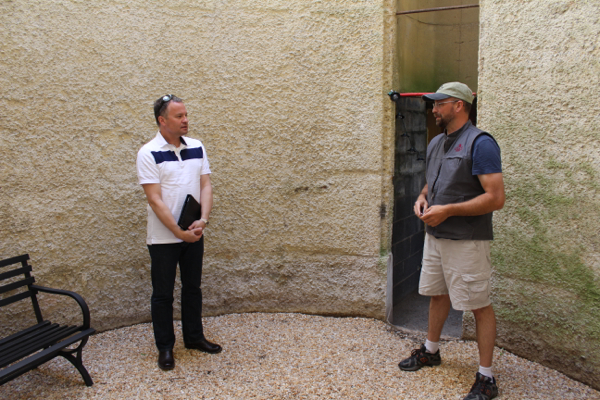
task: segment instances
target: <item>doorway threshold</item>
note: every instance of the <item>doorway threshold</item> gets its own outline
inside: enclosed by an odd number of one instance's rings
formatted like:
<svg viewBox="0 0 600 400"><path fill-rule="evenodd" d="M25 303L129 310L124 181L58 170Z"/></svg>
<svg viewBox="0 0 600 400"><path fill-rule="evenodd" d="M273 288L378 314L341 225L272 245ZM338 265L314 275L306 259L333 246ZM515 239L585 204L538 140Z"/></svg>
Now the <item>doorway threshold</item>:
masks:
<svg viewBox="0 0 600 400"><path fill-rule="evenodd" d="M411 294L406 296L393 310L393 325L399 329L414 332L421 332L426 333L428 325L429 305L429 297L419 295L417 290ZM456 339L462 337L462 318L463 312L455 310L451 308L449 314L442 331L442 337L446 337Z"/></svg>

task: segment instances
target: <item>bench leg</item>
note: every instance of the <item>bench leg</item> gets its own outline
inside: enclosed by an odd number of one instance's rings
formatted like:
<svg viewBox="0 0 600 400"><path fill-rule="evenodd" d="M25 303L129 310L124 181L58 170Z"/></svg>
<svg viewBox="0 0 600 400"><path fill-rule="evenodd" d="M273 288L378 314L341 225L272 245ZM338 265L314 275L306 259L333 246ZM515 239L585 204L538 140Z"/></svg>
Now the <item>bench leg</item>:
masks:
<svg viewBox="0 0 600 400"><path fill-rule="evenodd" d="M72 354L64 352L61 352L60 355L72 363L77 369L80 373L84 381L87 386L92 386L93 382L91 377L86 369L83 365L82 358L82 351L81 347L77 352L77 356L76 357Z"/></svg>

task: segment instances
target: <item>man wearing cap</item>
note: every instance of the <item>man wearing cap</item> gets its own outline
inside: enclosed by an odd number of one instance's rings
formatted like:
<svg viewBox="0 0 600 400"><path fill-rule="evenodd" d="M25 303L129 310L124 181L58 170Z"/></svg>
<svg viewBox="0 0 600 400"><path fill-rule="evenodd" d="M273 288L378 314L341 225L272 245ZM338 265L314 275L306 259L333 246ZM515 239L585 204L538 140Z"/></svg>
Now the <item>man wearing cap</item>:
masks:
<svg viewBox="0 0 600 400"><path fill-rule="evenodd" d="M496 332L496 321L490 298L490 279L491 273L490 242L493 238L492 212L503 208L505 197L499 146L491 135L473 126L469 119L469 114L474 97L467 85L457 82L450 82L441 86L436 93L423 96L425 100L434 101L433 112L437 125L445 131L434 138L428 146L426 161L426 183L414 206L414 213L427 224L419 293L430 298L428 333L426 343L413 351L410 357L400 362L398 367L405 371L415 371L424 366L441 365L439 342L443 326L451 306L455 309L464 311L471 310L475 317L480 363L475 382L465 400L488 400L495 397L499 391L492 373L492 363Z"/></svg>
<svg viewBox="0 0 600 400"><path fill-rule="evenodd" d="M144 190L148 201L147 245L151 259L151 277L152 281L151 312L156 345L159 353L158 366L164 370L172 370L175 365L173 350L175 339L173 324L173 295L177 264L179 265L182 288L181 295L181 313L184 347L211 353L219 353L222 347L205 339L201 318L202 306L201 280L204 245L203 235L208 223L213 201L209 164L203 144L198 140L183 136L188 133L188 117L186 108L181 99L172 95L165 95L154 102L154 114L159 130L154 138L140 149L137 158L138 179ZM189 193L201 204L201 216L185 230L179 227L176 221L180 214L184 201Z"/></svg>

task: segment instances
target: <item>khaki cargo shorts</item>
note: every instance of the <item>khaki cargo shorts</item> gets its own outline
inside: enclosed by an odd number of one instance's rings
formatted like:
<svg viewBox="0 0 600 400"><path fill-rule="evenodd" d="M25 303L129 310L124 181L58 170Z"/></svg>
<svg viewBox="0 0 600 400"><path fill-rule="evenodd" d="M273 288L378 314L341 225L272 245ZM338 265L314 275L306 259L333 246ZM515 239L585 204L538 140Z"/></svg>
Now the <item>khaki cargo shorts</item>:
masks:
<svg viewBox="0 0 600 400"><path fill-rule="evenodd" d="M461 240L439 239L426 234L421 275L420 274L419 294L426 296L431 296L449 294L453 309L464 311L480 309L491 304L490 297L490 280L491 274L490 241L478 240Z"/></svg>

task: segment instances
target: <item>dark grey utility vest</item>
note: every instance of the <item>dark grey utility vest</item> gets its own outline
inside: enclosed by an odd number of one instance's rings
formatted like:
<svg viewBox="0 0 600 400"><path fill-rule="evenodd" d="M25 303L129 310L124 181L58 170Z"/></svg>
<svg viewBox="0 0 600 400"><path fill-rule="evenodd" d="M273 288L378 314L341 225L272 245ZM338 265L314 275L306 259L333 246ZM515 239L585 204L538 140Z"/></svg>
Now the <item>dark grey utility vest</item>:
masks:
<svg viewBox="0 0 600 400"><path fill-rule="evenodd" d="M485 192L477 176L472 176L472 149L475 139L482 134L489 134L475 127L469 121L459 130L458 135L448 151L444 151L445 133L436 136L430 143L427 150L426 167L426 178L428 186L428 192L427 199L429 206L464 202L479 196ZM436 227L427 226L426 232L437 238L464 240L493 240L492 213L479 216L456 216L450 217Z"/></svg>

